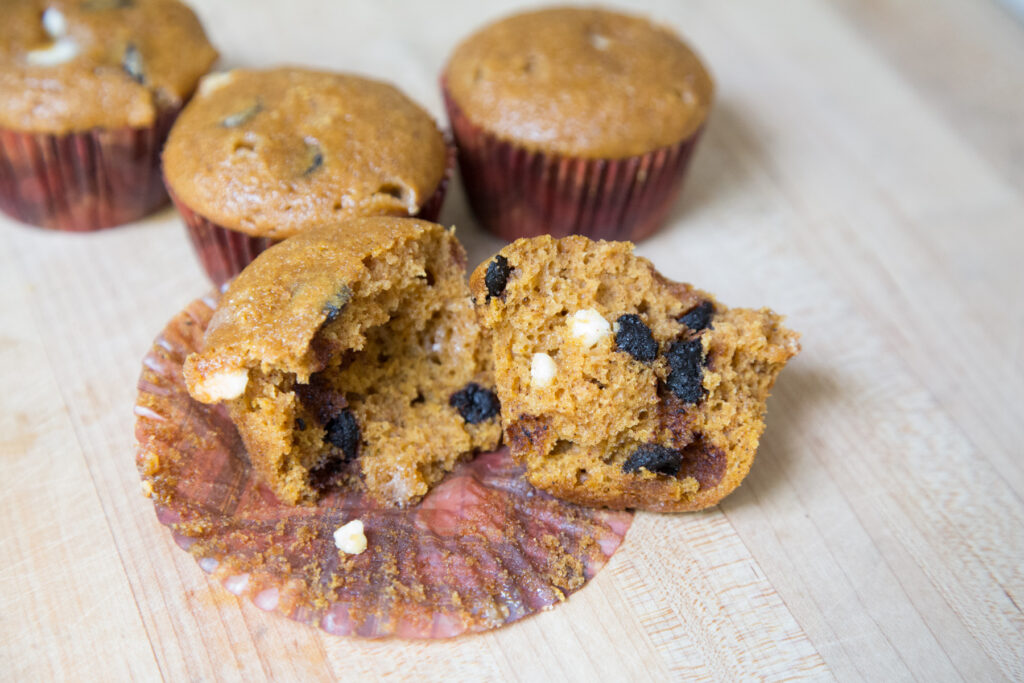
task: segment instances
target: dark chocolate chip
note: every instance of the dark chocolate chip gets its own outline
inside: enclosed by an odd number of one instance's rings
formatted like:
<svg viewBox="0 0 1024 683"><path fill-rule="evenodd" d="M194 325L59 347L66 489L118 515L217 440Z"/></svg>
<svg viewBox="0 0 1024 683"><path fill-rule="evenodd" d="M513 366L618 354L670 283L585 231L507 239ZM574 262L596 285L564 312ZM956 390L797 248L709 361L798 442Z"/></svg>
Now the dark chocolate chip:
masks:
<svg viewBox="0 0 1024 683"><path fill-rule="evenodd" d="M297 430L302 431L306 429L306 424L304 419L300 417L301 418L296 418L295 422L295 426Z"/></svg>
<svg viewBox="0 0 1024 683"><path fill-rule="evenodd" d="M627 473L634 473L643 468L653 473L673 476L678 473L682 463L683 454L679 451L657 444L644 444L631 454L622 466L623 471Z"/></svg>
<svg viewBox="0 0 1024 683"><path fill-rule="evenodd" d="M698 332L709 327L714 311L713 304L709 301L704 301L678 319L679 322L685 325L694 332Z"/></svg>
<svg viewBox="0 0 1024 683"><path fill-rule="evenodd" d="M500 403L496 395L491 391L475 383L471 382L463 389L451 395L449 404L457 410L467 423L476 424L495 416L500 410Z"/></svg>
<svg viewBox="0 0 1024 683"><path fill-rule="evenodd" d="M360 441L360 429L355 417L350 410L343 410L328 422L325 426L325 439L343 451L347 462L357 458Z"/></svg>
<svg viewBox="0 0 1024 683"><path fill-rule="evenodd" d="M485 283L487 291L487 295L486 299L489 301L491 297L496 297L501 295L505 289L511 268L506 257L499 254L489 263L485 275Z"/></svg>
<svg viewBox="0 0 1024 683"><path fill-rule="evenodd" d="M226 128L231 128L239 126L247 122L259 113L262 109L262 104L259 100L248 107L240 111L230 115L221 120L220 125Z"/></svg>
<svg viewBox="0 0 1024 683"><path fill-rule="evenodd" d="M306 138L305 141L309 162L301 175L308 176L315 172L323 165L324 157L319 142L312 138Z"/></svg>
<svg viewBox="0 0 1024 683"><path fill-rule="evenodd" d="M652 361L657 357L658 345L649 328L637 314L624 314L617 319L618 329L615 335L615 341L618 349L628 353L638 361L647 362Z"/></svg>
<svg viewBox="0 0 1024 683"><path fill-rule="evenodd" d="M697 338L692 340L675 342L666 354L671 370L666 382L669 389L681 400L685 403L697 403L702 399L705 393L702 384L705 361L701 339Z"/></svg>
<svg viewBox="0 0 1024 683"><path fill-rule="evenodd" d="M145 80L144 69L142 56L137 47L133 44L129 43L126 48L122 60L122 68L133 80L142 85Z"/></svg>
<svg viewBox="0 0 1024 683"><path fill-rule="evenodd" d="M345 307L351 299L352 295L351 289L347 287L341 287L324 305L323 309L326 314L325 322L331 322L338 318Z"/></svg>

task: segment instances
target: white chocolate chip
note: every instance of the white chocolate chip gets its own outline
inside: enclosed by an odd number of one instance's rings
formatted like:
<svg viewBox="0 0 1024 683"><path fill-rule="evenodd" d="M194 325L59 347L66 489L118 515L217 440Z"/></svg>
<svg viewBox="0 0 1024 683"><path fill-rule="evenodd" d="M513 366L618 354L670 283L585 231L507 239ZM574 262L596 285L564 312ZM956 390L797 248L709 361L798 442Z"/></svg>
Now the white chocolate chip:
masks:
<svg viewBox="0 0 1024 683"><path fill-rule="evenodd" d="M47 47L29 51L26 55L26 60L29 65L34 66L56 66L67 62L73 59L80 52L77 44L69 38L60 38Z"/></svg>
<svg viewBox="0 0 1024 683"><path fill-rule="evenodd" d="M67 37L68 25L66 17L56 8L50 7L43 12L41 19L43 30L55 41L46 47L29 51L26 55L26 62L32 66L55 66L69 61L79 54L79 47L73 40Z"/></svg>
<svg viewBox="0 0 1024 683"><path fill-rule="evenodd" d="M601 51L605 51L611 45L611 40L606 36L596 33L589 33L589 41L594 48Z"/></svg>
<svg viewBox="0 0 1024 683"><path fill-rule="evenodd" d="M248 382L248 370L243 368L237 370L213 374L203 379L195 388L197 397L207 402L213 402L237 398L243 394Z"/></svg>
<svg viewBox="0 0 1024 683"><path fill-rule="evenodd" d="M347 554L359 554L366 550L367 546L367 541L364 531L364 526L361 520L357 519L349 522L338 528L334 533L334 541L337 548Z"/></svg>
<svg viewBox="0 0 1024 683"><path fill-rule="evenodd" d="M56 8L50 7L45 10L42 15L42 25L47 34L55 40L64 37L67 33L68 24L64 15Z"/></svg>
<svg viewBox="0 0 1024 683"><path fill-rule="evenodd" d="M556 374L557 368L553 359L546 353L536 353L532 355L531 366L531 377L532 385L536 387L544 387L550 384Z"/></svg>
<svg viewBox="0 0 1024 683"><path fill-rule="evenodd" d="M595 309L583 309L571 315L568 322L571 335L578 340L586 348L591 348L611 334L611 327L607 320Z"/></svg>
<svg viewBox="0 0 1024 683"><path fill-rule="evenodd" d="M220 89L232 81L234 77L234 71L228 71L224 72L217 72L211 73L201 78L198 88L198 94L201 96L206 96Z"/></svg>

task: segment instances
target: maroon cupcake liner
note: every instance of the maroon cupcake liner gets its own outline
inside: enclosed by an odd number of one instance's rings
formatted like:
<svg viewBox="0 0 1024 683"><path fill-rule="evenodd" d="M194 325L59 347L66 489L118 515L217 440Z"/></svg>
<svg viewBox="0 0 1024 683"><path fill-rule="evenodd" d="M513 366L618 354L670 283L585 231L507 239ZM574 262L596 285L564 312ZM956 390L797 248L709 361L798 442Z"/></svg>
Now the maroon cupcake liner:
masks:
<svg viewBox="0 0 1024 683"><path fill-rule="evenodd" d="M653 234L663 223L670 208L681 190L691 156L703 130L703 125L682 142L641 155L617 159L588 159L536 152L497 138L472 122L450 96L446 82L441 80L442 92L458 151L458 163L470 206L484 229L508 241L547 234L557 237L580 233L591 238L638 241Z"/></svg>
<svg viewBox="0 0 1024 683"><path fill-rule="evenodd" d="M169 183L166 183L168 194L182 217L192 244L204 269L212 281L219 286L230 280L267 248L280 240L254 236L217 224L194 211L175 194ZM455 160L455 147L449 142L445 173L440 183L431 196L423 203L415 217L430 221L437 221L443 205Z"/></svg>
<svg viewBox="0 0 1024 683"><path fill-rule="evenodd" d="M182 375L183 360L200 346L216 302L216 295L194 302L171 320L144 359L136 407L137 460L144 492L153 499L158 520L169 528L175 541L230 592L247 597L262 610L273 611L333 634L366 637L443 638L500 627L558 604L586 585L619 547L631 523L632 513L589 509L562 502L530 486L506 450L482 454L456 468L419 503L406 509L385 508L358 490L330 491L314 507L283 504L255 477L241 439L222 406L199 404L188 395ZM334 546L333 530L354 519L362 520L369 545L358 555L343 554Z"/></svg>
<svg viewBox="0 0 1024 683"><path fill-rule="evenodd" d="M145 128L94 129L89 131L59 135L21 132L0 128L0 210L18 220L33 225L57 230L83 232L121 225L141 218L168 202L160 171L160 152L180 107L161 110L153 126Z"/></svg>

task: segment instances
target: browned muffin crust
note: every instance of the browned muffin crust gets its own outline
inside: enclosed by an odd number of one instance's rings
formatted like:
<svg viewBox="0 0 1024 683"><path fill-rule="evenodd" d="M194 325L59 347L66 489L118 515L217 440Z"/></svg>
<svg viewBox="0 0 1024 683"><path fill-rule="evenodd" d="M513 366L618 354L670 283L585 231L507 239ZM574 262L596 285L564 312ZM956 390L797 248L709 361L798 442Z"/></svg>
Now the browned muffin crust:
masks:
<svg viewBox="0 0 1024 683"><path fill-rule="evenodd" d="M500 138L531 149L578 157L617 158L632 156L677 143L694 133L706 118L713 91L711 78L691 49L672 32L645 19L594 8L552 8L511 16L481 29L456 48L444 73L450 95L470 120Z"/></svg>
<svg viewBox="0 0 1024 683"><path fill-rule="evenodd" d="M4 0L0 5L0 127L21 131L59 134L96 128L147 127L153 125L160 110L179 106L190 97L198 81L218 57L193 11L177 0Z"/></svg>
<svg viewBox="0 0 1024 683"><path fill-rule="evenodd" d="M284 502L314 502L321 492L335 486L364 486L374 497L399 506L418 500L468 452L495 447L500 437L497 400L493 396L489 354L465 281L465 254L450 230L422 220L376 216L303 232L265 251L233 281L222 298L207 329L201 351L186 358L184 373L190 395L205 403L225 401L258 474Z"/></svg>
<svg viewBox="0 0 1024 683"><path fill-rule="evenodd" d="M765 401L779 371L799 349L798 335L782 326L781 317L768 310L729 309L690 285L668 281L647 260L633 255L630 242L595 242L577 235L558 240L547 236L516 241L476 269L469 284L492 337L496 387L501 402L506 441L515 457L525 462L530 483L563 499L589 505L669 511L697 510L716 503L739 485L751 466L764 425Z"/></svg>
<svg viewBox="0 0 1024 683"><path fill-rule="evenodd" d="M362 215L415 215L443 181L447 164L447 148L442 134L428 113L389 84L357 76L278 67L267 71L236 70L207 77L171 132L164 154L164 173L171 189L188 207L216 224L255 236L282 239L303 230Z"/></svg>

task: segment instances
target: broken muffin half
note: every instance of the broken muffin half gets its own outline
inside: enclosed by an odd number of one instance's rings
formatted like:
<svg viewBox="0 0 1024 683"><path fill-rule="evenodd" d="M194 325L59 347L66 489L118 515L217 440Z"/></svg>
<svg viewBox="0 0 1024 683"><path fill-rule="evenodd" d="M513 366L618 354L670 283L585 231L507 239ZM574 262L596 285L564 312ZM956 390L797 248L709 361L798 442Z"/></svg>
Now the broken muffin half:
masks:
<svg viewBox="0 0 1024 683"><path fill-rule="evenodd" d="M388 217L354 219L296 235L265 251L231 283L218 304L199 352L188 356L183 370L190 395L204 403L224 402L245 444L253 467L279 498L292 504L314 502L320 494L336 486L362 486L384 503L402 506L418 500L467 453L494 448L500 439L499 406L493 390L489 350L465 281L465 253L452 232L427 221Z"/></svg>
<svg viewBox="0 0 1024 683"><path fill-rule="evenodd" d="M560 240L545 236L515 241L475 270L470 286L491 336L496 384L507 442L514 456L525 463L530 483L560 498L583 504L665 511L697 510L714 504L738 486L749 470L764 426L766 399L779 371L799 350L798 335L782 326L781 317L769 310L730 309L690 285L670 281L659 274L648 260L633 255L631 243L595 241L575 235Z"/></svg>

